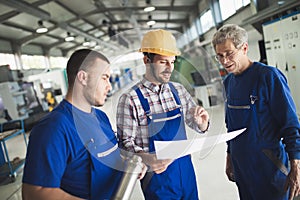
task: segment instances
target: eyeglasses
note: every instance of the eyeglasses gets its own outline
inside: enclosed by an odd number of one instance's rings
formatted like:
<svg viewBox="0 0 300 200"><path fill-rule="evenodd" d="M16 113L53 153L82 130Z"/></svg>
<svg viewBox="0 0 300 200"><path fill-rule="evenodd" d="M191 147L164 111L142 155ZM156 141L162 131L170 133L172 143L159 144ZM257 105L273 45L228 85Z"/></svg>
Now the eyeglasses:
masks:
<svg viewBox="0 0 300 200"><path fill-rule="evenodd" d="M233 60L235 56L240 49L240 48L235 51L225 53L225 55L216 55L215 58L217 62L223 62L225 58L229 60Z"/></svg>

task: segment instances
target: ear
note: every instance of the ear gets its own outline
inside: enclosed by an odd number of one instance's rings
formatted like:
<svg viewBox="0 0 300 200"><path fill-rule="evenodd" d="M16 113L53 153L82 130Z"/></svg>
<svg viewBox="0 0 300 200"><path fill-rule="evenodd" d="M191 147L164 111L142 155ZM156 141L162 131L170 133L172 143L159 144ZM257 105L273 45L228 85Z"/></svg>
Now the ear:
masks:
<svg viewBox="0 0 300 200"><path fill-rule="evenodd" d="M242 51L243 51L246 56L248 52L248 44L249 43L245 42L242 47Z"/></svg>
<svg viewBox="0 0 300 200"><path fill-rule="evenodd" d="M88 75L85 71L81 70L77 73L77 78L80 83L84 85L87 85L87 81Z"/></svg>
<svg viewBox="0 0 300 200"><path fill-rule="evenodd" d="M144 64L148 64L152 61L146 56L144 56L143 58Z"/></svg>

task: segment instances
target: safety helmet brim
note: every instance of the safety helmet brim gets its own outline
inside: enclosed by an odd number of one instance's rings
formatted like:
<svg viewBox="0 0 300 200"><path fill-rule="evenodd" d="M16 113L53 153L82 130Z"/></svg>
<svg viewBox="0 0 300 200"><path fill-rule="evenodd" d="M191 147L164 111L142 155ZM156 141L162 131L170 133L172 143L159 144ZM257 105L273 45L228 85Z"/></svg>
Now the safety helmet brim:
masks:
<svg viewBox="0 0 300 200"><path fill-rule="evenodd" d="M153 30L146 33L143 38L139 52L144 52L157 54L167 56L177 56L181 54L179 50L177 49L176 44L176 40L174 36L168 31L160 29L156 29L158 30Z"/></svg>

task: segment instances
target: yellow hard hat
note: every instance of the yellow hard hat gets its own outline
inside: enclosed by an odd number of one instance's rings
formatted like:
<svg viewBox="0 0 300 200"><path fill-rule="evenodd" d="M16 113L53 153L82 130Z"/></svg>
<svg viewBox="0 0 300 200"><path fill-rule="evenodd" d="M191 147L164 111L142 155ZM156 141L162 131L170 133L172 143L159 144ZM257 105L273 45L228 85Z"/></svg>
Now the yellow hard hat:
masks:
<svg viewBox="0 0 300 200"><path fill-rule="evenodd" d="M181 54L179 50L177 49L176 44L176 40L174 36L168 31L160 29L156 29L158 30L153 30L146 33L143 38L139 52L144 52L153 53L166 56L177 56Z"/></svg>

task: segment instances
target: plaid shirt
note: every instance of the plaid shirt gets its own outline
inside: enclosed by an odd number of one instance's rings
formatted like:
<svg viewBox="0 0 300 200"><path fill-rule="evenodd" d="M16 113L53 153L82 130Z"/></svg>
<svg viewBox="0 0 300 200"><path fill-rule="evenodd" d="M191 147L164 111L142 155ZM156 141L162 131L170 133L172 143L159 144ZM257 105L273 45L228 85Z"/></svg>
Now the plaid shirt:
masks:
<svg viewBox="0 0 300 200"><path fill-rule="evenodd" d="M117 128L119 143L120 147L128 151L135 152L149 152L149 143L148 134L147 117L145 112L136 93L134 89L130 89L127 93L125 93L120 97L117 109ZM151 113L159 113L171 111L179 107L176 103L170 88L168 84L164 84L160 87L144 79L142 81L136 84L136 85L141 91L144 97L148 99L148 102L150 107ZM201 133L201 131L198 127L194 122L193 117L188 111L191 108L196 106L196 105L190 94L187 91L182 85L178 83L172 82L176 89L178 93L185 118L186 124L193 129Z"/></svg>

